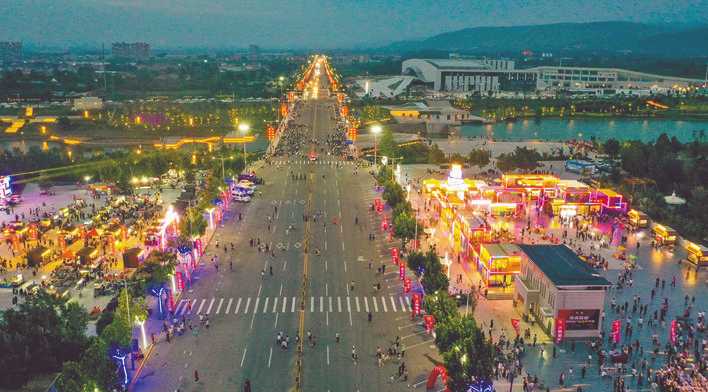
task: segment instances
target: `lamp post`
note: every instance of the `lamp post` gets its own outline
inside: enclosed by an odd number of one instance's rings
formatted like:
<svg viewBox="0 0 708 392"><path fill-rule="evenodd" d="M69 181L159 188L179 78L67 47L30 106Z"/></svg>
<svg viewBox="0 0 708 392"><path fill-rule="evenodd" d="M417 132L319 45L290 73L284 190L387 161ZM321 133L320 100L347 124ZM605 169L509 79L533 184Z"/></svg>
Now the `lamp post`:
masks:
<svg viewBox="0 0 708 392"><path fill-rule="evenodd" d="M238 125L238 131L242 133L244 137L249 132L250 128L249 124L242 123ZM244 168L244 172L246 169L246 142L244 138L243 145L243 152Z"/></svg>
<svg viewBox="0 0 708 392"><path fill-rule="evenodd" d="M377 165L377 135L382 132L382 127L379 125L374 125L370 128L371 132L374 136L374 164Z"/></svg>

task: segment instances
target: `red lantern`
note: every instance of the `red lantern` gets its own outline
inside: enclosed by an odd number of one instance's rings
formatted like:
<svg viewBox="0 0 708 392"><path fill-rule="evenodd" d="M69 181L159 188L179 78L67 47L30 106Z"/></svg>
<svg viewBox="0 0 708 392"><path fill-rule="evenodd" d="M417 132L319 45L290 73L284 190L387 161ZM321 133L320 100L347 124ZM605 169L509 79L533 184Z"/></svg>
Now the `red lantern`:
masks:
<svg viewBox="0 0 708 392"><path fill-rule="evenodd" d="M403 263L400 263L399 266L399 277L402 281L405 277L405 267Z"/></svg>
<svg viewBox="0 0 708 392"><path fill-rule="evenodd" d="M276 134L276 130L273 126L269 125L267 128L267 137L269 141L275 140L274 139Z"/></svg>
<svg viewBox="0 0 708 392"><path fill-rule="evenodd" d="M414 317L420 315L421 307L421 299L419 294L413 294L412 299L412 316Z"/></svg>
<svg viewBox="0 0 708 392"><path fill-rule="evenodd" d="M424 322L426 330L426 333L431 334L435 324L435 320L433 316L431 315L426 315L422 318L424 318Z"/></svg>
<svg viewBox="0 0 708 392"><path fill-rule="evenodd" d="M398 264L399 262L399 252L397 248L392 248L391 250L391 254L392 260L394 264Z"/></svg>
<svg viewBox="0 0 708 392"><path fill-rule="evenodd" d="M411 289L411 279L406 277L405 279L404 277L404 293L409 293Z"/></svg>
<svg viewBox="0 0 708 392"><path fill-rule="evenodd" d="M184 289L184 282L182 272L178 271L177 271L175 277L176 275L176 284L180 291L183 291Z"/></svg>

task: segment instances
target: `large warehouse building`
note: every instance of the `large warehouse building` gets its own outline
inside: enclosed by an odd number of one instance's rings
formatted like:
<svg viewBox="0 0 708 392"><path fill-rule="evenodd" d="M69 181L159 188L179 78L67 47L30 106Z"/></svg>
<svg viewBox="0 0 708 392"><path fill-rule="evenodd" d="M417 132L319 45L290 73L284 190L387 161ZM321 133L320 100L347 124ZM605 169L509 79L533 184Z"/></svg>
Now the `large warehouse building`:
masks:
<svg viewBox="0 0 708 392"><path fill-rule="evenodd" d="M563 66L543 66L517 70L513 61L505 60L473 59L409 59L402 62L402 74L416 77L437 91L486 94L504 91L564 91L605 95L621 93L628 94L643 92L658 92L683 89L701 84L703 80L658 75L614 68L571 67Z"/></svg>

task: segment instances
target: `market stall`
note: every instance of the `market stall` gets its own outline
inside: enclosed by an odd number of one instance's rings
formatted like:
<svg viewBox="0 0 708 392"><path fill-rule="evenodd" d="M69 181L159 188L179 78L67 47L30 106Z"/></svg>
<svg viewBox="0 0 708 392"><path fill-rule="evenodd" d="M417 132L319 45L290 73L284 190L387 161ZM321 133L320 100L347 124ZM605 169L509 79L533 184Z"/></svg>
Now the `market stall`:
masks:
<svg viewBox="0 0 708 392"><path fill-rule="evenodd" d="M27 262L30 267L39 267L49 262L51 258L52 253L51 249L41 246L31 249L27 254Z"/></svg>
<svg viewBox="0 0 708 392"><path fill-rule="evenodd" d="M628 213L628 219L631 226L636 229L640 228L644 228L648 227L649 221L649 217L644 213L634 209L630 209Z"/></svg>
<svg viewBox="0 0 708 392"><path fill-rule="evenodd" d="M675 244L677 240L677 232L673 229L667 226L658 224L654 226L653 231L656 243L661 246L666 245L671 246Z"/></svg>
<svg viewBox="0 0 708 392"><path fill-rule="evenodd" d="M693 264L697 267L701 267L708 266L708 250L705 246L688 241L686 241L687 260Z"/></svg>

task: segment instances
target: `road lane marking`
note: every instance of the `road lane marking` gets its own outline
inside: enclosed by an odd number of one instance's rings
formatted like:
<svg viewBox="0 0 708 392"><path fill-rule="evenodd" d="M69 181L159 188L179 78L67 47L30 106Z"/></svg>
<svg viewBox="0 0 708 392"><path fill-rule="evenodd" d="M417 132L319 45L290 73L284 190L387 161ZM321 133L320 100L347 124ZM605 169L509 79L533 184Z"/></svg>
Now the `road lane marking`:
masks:
<svg viewBox="0 0 708 392"><path fill-rule="evenodd" d="M328 297L329 312L332 312L333 310L332 301L332 297Z"/></svg>
<svg viewBox="0 0 708 392"><path fill-rule="evenodd" d="M343 226L340 226L340 231L343 235Z"/></svg>
<svg viewBox="0 0 708 392"><path fill-rule="evenodd" d="M274 327L273 327L274 329L277 328L278 319L279 313L276 313L275 321L274 323Z"/></svg>
<svg viewBox="0 0 708 392"><path fill-rule="evenodd" d="M266 313L268 308L269 301L269 297L266 297L265 300L264 304L263 311L262 313Z"/></svg>
<svg viewBox="0 0 708 392"><path fill-rule="evenodd" d="M248 314L249 306L250 306L251 298L249 297L248 296L244 311L244 314Z"/></svg>
<svg viewBox="0 0 708 392"><path fill-rule="evenodd" d="M328 312L324 314L326 314L326 324L328 327L329 323L329 314Z"/></svg>
<svg viewBox="0 0 708 392"><path fill-rule="evenodd" d="M311 298L311 313L314 312L314 299L316 298L312 297Z"/></svg>
<svg viewBox="0 0 708 392"><path fill-rule="evenodd" d="M279 296L282 296L283 286L283 284L281 283L279 292Z"/></svg>
<svg viewBox="0 0 708 392"><path fill-rule="evenodd" d="M197 311L197 314L200 314L204 305L206 301L206 299L202 299L202 300L199 307Z"/></svg>
<svg viewBox="0 0 708 392"><path fill-rule="evenodd" d="M278 302L279 297L275 297L274 300L272 310L271 314L272 313L276 313Z"/></svg>
<svg viewBox="0 0 708 392"><path fill-rule="evenodd" d="M327 242L325 239L324 245L324 249L327 250Z"/></svg>
<svg viewBox="0 0 708 392"><path fill-rule="evenodd" d="M367 297L364 297L365 310L368 314L370 311Z"/></svg>
<svg viewBox="0 0 708 392"><path fill-rule="evenodd" d="M242 298L239 298L237 302L237 306L236 306L234 314L238 314L238 312L242 302Z"/></svg>
<svg viewBox="0 0 708 392"><path fill-rule="evenodd" d="M296 297L292 297L291 309L291 313L294 313L295 311L296 301Z"/></svg>
<svg viewBox="0 0 708 392"><path fill-rule="evenodd" d="M343 261L344 267L345 274L347 271L347 265L346 261Z"/></svg>
<svg viewBox="0 0 708 392"><path fill-rule="evenodd" d="M257 295L257 297L260 297L261 292L262 288L262 284L260 284L259 287Z"/></svg>
<svg viewBox="0 0 708 392"><path fill-rule="evenodd" d="M240 365L240 367L244 367L243 366L245 359L247 351L247 348L245 348L243 353Z"/></svg>
<svg viewBox="0 0 708 392"><path fill-rule="evenodd" d="M233 298L229 298L229 300L227 304L227 307L225 311L225 314L229 314L230 309L233 301Z"/></svg>
<svg viewBox="0 0 708 392"><path fill-rule="evenodd" d="M325 268L325 272L329 271L328 270L328 262L326 259L324 263Z"/></svg>
<svg viewBox="0 0 708 392"><path fill-rule="evenodd" d="M362 311L360 310L360 306L359 297L357 296L356 298L355 296L355 300L357 312L358 312Z"/></svg>
<svg viewBox="0 0 708 392"><path fill-rule="evenodd" d="M372 301L375 313L376 312L378 312L378 304L376 298L377 297L372 297Z"/></svg>
<svg viewBox="0 0 708 392"><path fill-rule="evenodd" d="M397 309L395 301L393 296L390 296L390 299L392 307L394 312L397 312Z"/></svg>
<svg viewBox="0 0 708 392"><path fill-rule="evenodd" d="M324 301L322 296L320 296L320 298L319 305L320 303L319 310L321 312L323 312Z"/></svg>
<svg viewBox="0 0 708 392"><path fill-rule="evenodd" d="M215 312L215 314L219 314L220 312L220 310L224 301L224 298L221 298L218 304L217 308Z"/></svg>
<svg viewBox="0 0 708 392"><path fill-rule="evenodd" d="M283 300L281 312L284 313L286 309L287 303L287 298L289 297L283 297Z"/></svg>
<svg viewBox="0 0 708 392"><path fill-rule="evenodd" d="M250 328L251 330L253 327L254 322L256 314L258 313L259 307L260 297L257 297L254 305L252 314L252 318L249 329Z"/></svg>
<svg viewBox="0 0 708 392"><path fill-rule="evenodd" d="M341 297L338 296L337 298L338 308L338 312L342 313Z"/></svg>
<svg viewBox="0 0 708 392"><path fill-rule="evenodd" d="M350 297L347 296L347 310L348 310L350 326L352 326L353 325L352 320L351 310Z"/></svg>
<svg viewBox="0 0 708 392"><path fill-rule="evenodd" d="M287 266L287 259L286 259L283 265L283 271L285 271Z"/></svg>
<svg viewBox="0 0 708 392"><path fill-rule="evenodd" d="M327 358L326 356L327 360L327 364L329 367L330 363L330 350L328 345L326 348Z"/></svg>
<svg viewBox="0 0 708 392"><path fill-rule="evenodd" d="M343 252L344 250L344 242L341 242L341 246Z"/></svg>
<svg viewBox="0 0 708 392"><path fill-rule="evenodd" d="M402 297L399 296L400 305L402 310L403 311L405 312L406 311L406 307Z"/></svg>
<svg viewBox="0 0 708 392"><path fill-rule="evenodd" d="M387 310L387 306L386 302L385 297L382 296L381 298L382 308L383 306L383 311L385 312L389 311Z"/></svg>
<svg viewBox="0 0 708 392"><path fill-rule="evenodd" d="M410 300L407 296L406 298L406 301L408 309L408 311L411 311L412 310Z"/></svg>
<svg viewBox="0 0 708 392"><path fill-rule="evenodd" d="M268 368L272 367L271 366L272 354L272 347L270 347L270 350L268 360Z"/></svg>
<svg viewBox="0 0 708 392"><path fill-rule="evenodd" d="M328 296L328 283L326 283L325 286L325 296Z"/></svg>
<svg viewBox="0 0 708 392"><path fill-rule="evenodd" d="M434 339L430 339L430 340L423 341L409 346L406 346L406 350L408 350L422 345L429 344L434 342Z"/></svg>

